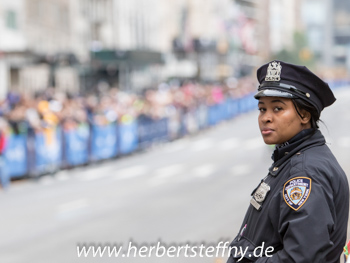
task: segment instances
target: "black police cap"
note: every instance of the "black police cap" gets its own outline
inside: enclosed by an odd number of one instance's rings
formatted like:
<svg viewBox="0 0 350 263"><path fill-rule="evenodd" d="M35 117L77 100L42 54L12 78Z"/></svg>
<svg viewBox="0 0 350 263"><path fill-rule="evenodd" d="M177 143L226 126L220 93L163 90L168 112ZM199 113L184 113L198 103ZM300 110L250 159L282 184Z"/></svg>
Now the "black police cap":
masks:
<svg viewBox="0 0 350 263"><path fill-rule="evenodd" d="M308 102L316 108L319 114L326 107L334 103L336 99L328 84L322 80L308 69L307 67L286 63L282 61L274 60L260 67L257 71L257 77L260 84L257 93L254 97L257 99L261 97L274 97L297 98L303 99Z"/></svg>

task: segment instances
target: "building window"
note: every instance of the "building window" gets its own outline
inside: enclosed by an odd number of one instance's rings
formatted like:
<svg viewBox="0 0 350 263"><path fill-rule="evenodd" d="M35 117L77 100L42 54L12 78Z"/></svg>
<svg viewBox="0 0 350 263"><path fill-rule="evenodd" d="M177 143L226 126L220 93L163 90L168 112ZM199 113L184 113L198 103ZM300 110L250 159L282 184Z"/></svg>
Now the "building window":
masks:
<svg viewBox="0 0 350 263"><path fill-rule="evenodd" d="M8 10L6 13L6 24L7 28L12 29L17 29L17 20L16 13L12 10Z"/></svg>

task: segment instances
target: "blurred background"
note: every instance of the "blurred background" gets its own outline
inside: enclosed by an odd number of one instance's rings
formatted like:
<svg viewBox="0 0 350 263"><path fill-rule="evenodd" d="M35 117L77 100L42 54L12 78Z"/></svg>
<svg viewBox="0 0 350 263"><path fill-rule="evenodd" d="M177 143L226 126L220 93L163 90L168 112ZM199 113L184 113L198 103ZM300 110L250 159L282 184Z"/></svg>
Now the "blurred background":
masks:
<svg viewBox="0 0 350 263"><path fill-rule="evenodd" d="M0 206L3 212L0 222L0 262L36 262L227 262L225 257L203 258L78 258L75 247L79 244L116 243L154 243L159 240L165 243L217 243L221 240L230 241L236 235L249 202L251 192L266 174L271 162L272 149L263 144L257 125L257 105L252 96L257 87L255 72L260 65L274 59L305 65L329 83L337 98L337 103L320 116L326 124L322 128L331 148L346 172L350 174L348 158L350 151L349 123L350 83L350 2L346 0L167 0L1 0L0 7L0 184Z"/></svg>
<svg viewBox="0 0 350 263"><path fill-rule="evenodd" d="M95 91L97 86L117 87L122 90L138 91L146 88L155 87L161 82L173 79L190 79L200 81L222 81L229 77L240 78L251 74L258 65L273 58L278 58L314 67L328 78L345 78L350 67L349 24L349 3L344 0L304 0L271 2L267 0L259 1L230 0L210 1L182 0L178 1L136 0L129 1L109 0L88 0L84 1L72 0L17 0L11 1L3 0L0 7L1 16L0 63L0 88L2 98L9 91L32 93L51 87L61 91L80 92Z"/></svg>

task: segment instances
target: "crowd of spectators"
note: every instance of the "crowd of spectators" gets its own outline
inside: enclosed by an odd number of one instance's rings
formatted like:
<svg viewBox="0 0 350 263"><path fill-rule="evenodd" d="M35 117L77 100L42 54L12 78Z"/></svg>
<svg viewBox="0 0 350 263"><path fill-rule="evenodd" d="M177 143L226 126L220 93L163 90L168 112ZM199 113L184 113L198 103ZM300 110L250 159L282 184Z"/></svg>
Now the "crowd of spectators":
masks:
<svg viewBox="0 0 350 263"><path fill-rule="evenodd" d="M43 131L49 132L54 127L60 125L65 131L74 129L91 124L100 125L104 125L115 122L124 123L137 119L147 118L158 119L168 116L175 111L186 112L201 105L211 105L222 102L226 98L230 97L237 98L256 89L255 82L249 77L241 79L231 79L223 84L204 84L186 81L180 84L176 82L169 84L165 83L161 83L157 88L145 90L139 93L131 92L127 92L116 88L112 88L102 91L100 90L93 93L84 95L72 94L58 91L52 88L47 89L42 92L32 95L15 93L11 91L7 96L0 104L0 130L6 129L16 134L22 133L27 134Z"/></svg>
<svg viewBox="0 0 350 263"><path fill-rule="evenodd" d="M239 98L255 90L255 82L250 78L236 79L232 78L223 84L198 83L189 81L165 83L160 83L158 87L137 92L126 91L116 88L99 88L91 93L81 94L73 94L50 88L34 94L19 93L11 90L4 99L0 101L0 184L5 188L10 184L10 176L4 163L6 150L11 144L11 139L25 139L28 154L27 165L28 173L35 176L43 172L53 172L60 168L56 161L60 140L57 136L62 135L61 131L69 133L83 135L87 138L91 138L93 126L98 125L102 126L114 123L128 124L136 120L141 121L160 120L166 117L167 132L170 139L179 138L184 128L187 133L195 133L199 128L199 119L206 120L205 114L196 114L202 117L196 117L195 112L206 112L207 106L218 104L229 98ZM37 167L35 151L37 138L40 142L40 146L44 144L44 153L49 161L42 170ZM24 136L12 137L11 134ZM157 123L165 123L161 121Z"/></svg>

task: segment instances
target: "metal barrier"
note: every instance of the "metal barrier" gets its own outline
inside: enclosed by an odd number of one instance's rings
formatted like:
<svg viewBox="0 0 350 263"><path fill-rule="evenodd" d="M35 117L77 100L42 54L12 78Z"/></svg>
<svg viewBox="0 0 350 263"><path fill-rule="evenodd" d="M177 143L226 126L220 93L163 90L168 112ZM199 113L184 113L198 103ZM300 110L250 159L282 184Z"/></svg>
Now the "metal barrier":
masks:
<svg viewBox="0 0 350 263"><path fill-rule="evenodd" d="M56 128L51 130L46 133L37 133L35 136L35 167L36 171L40 174L50 172L54 172L61 167L62 159L62 138L61 127Z"/></svg>
<svg viewBox="0 0 350 263"><path fill-rule="evenodd" d="M8 138L6 149L1 159L4 165L0 165L0 178L16 178L33 174L37 176L41 174L54 172L61 168L86 164L95 161L112 158L120 155L132 153L139 149L143 149L155 143L167 141L216 125L222 121L231 119L240 114L248 112L257 108L257 102L251 93L239 98L230 98L216 105L208 106L203 104L194 109L184 112L174 109L171 117L157 120L145 117L119 124L115 123L103 126L93 125L81 126L74 130L64 131L60 127L30 136L21 134L17 135L12 134ZM329 82L333 89L343 86L350 85L350 80Z"/></svg>
<svg viewBox="0 0 350 263"><path fill-rule="evenodd" d="M5 154L4 152L5 165L7 169L8 176L12 178L20 177L26 174L28 170L27 167L27 148L26 144L27 140L27 136L25 135L11 135L8 139Z"/></svg>
<svg viewBox="0 0 350 263"><path fill-rule="evenodd" d="M107 159L117 156L118 151L117 142L117 124L113 123L105 126L92 125L91 156L91 160L96 161L100 160Z"/></svg>
<svg viewBox="0 0 350 263"><path fill-rule="evenodd" d="M64 131L59 127L54 130L44 133L38 133L33 137L29 137L25 135L11 135L8 140L8 146L4 155L5 165L11 178L21 177L28 174L33 173L37 175L55 171L60 168L82 165L95 161L112 158L120 155L132 153L139 149L143 149L155 143L167 141L189 134L194 133L200 130L217 124L222 121L232 119L238 115L249 111L257 107L257 102L251 93L241 98L234 99L230 98L218 104L210 106L201 105L195 109L189 110L185 113L177 112L172 117L155 120L145 117L119 124L115 123L103 126L94 125L90 126L81 126L74 130Z"/></svg>
<svg viewBox="0 0 350 263"><path fill-rule="evenodd" d="M136 121L133 121L128 123L119 125L118 134L119 150L120 154L127 154L136 151L138 147L138 125Z"/></svg>
<svg viewBox="0 0 350 263"><path fill-rule="evenodd" d="M64 155L63 159L66 165L71 166L86 164L89 162L89 152L90 132L89 128L86 124L85 126L78 127L76 130L64 131Z"/></svg>
<svg viewBox="0 0 350 263"><path fill-rule="evenodd" d="M159 120L155 120L148 118L143 118L138 120L138 139L139 147L142 148L148 147L154 143L159 142L168 141L169 139L168 126L168 120L169 119L165 118Z"/></svg>

